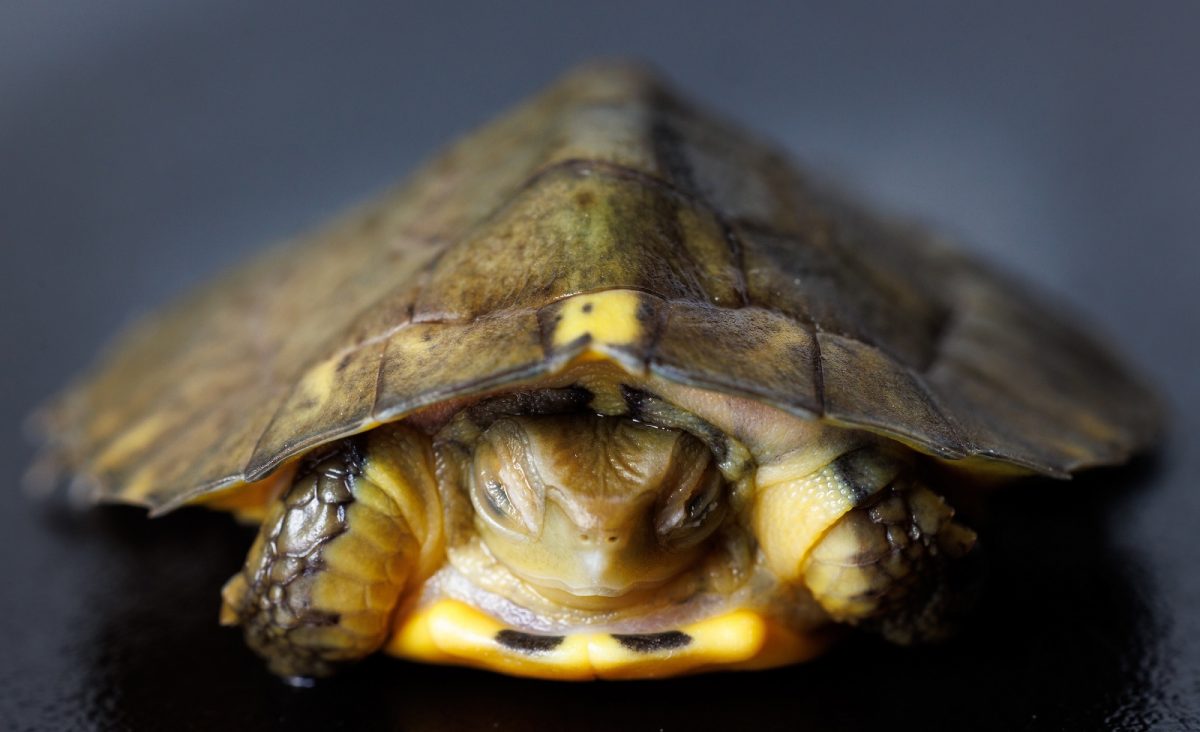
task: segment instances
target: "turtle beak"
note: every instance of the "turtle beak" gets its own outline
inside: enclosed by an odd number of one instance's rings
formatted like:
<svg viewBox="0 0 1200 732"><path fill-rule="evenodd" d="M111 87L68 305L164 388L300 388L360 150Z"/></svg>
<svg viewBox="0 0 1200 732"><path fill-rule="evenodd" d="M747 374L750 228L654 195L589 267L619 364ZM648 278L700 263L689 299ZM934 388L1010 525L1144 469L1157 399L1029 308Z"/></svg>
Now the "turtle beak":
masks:
<svg viewBox="0 0 1200 732"><path fill-rule="evenodd" d="M561 588L580 596L620 597L635 587L662 580L650 565L657 557L647 501L639 501L636 506L625 506L620 511L611 506L589 506L592 510L580 511L578 504L569 510L552 502L548 509L542 541L564 560L557 563L556 582Z"/></svg>
<svg viewBox="0 0 1200 732"><path fill-rule="evenodd" d="M577 505L569 512L552 500L548 500L542 531L536 542L516 543L489 541L492 554L537 592L560 604L587 609L603 610L647 601L647 595L679 575L696 558L690 553L669 552L658 544L651 519L653 501L639 501L635 506L625 505L620 512L596 508L582 513Z"/></svg>
<svg viewBox="0 0 1200 732"><path fill-rule="evenodd" d="M682 466L707 466L711 456L698 441L689 451L680 448L681 440L690 445L683 433L637 425L622 419L586 416L500 421L515 445L507 459L522 476L534 476L539 487L539 523L537 532L497 531L483 510L477 510L477 525L492 556L532 589L564 605L598 609L632 605L651 600L647 595L678 578L708 550L702 541L686 545L661 540L657 522L663 490L677 487ZM500 482L516 488L523 483L511 477ZM489 435L499 441L499 428L494 424Z"/></svg>
<svg viewBox="0 0 1200 732"><path fill-rule="evenodd" d="M622 594L630 585L625 552L630 543L630 531L626 529L604 529L592 531L582 530L577 535L576 554L580 572L580 578L587 580L587 588L578 588L581 594L597 594L609 596Z"/></svg>

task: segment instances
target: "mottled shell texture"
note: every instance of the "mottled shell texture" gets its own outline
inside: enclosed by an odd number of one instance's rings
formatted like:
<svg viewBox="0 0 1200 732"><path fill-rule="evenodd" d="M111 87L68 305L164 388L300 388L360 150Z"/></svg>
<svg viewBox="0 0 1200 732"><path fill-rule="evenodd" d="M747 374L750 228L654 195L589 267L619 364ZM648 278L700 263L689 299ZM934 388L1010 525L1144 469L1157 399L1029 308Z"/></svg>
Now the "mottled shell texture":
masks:
<svg viewBox="0 0 1200 732"><path fill-rule="evenodd" d="M608 356L628 369L768 403L792 413L880 433L941 459L1060 476L1083 467L1120 462L1154 437L1155 402L1103 348L1015 284L921 231L865 212L806 178L778 150L681 99L644 71L620 65L580 69L440 154L395 190L314 235L274 250L144 320L86 377L42 413L40 423L59 462L89 483L94 497L166 510L213 491L261 479L279 465L316 446L443 401L519 385L561 368L587 348L587 335L568 341L550 337L564 297L619 288L636 291L630 340L609 349Z"/></svg>

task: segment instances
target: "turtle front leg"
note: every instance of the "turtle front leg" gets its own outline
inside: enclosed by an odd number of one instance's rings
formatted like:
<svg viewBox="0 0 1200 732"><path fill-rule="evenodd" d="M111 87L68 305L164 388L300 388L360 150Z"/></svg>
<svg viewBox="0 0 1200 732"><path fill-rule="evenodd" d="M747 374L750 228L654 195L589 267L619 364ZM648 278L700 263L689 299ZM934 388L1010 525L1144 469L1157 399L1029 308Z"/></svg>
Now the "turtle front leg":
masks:
<svg viewBox="0 0 1200 732"><path fill-rule="evenodd" d="M430 573L442 550L441 512L428 438L403 425L390 425L361 436L340 441L304 460L287 491L271 507L250 550L244 568L228 582L223 592L222 623L243 626L248 645L266 659L272 672L287 677L328 676L339 664L363 658L381 648L392 630L393 615L406 590L414 587Z"/></svg>
<svg viewBox="0 0 1200 732"><path fill-rule="evenodd" d="M802 568L804 581L817 600L835 620L876 630L890 641L903 644L944 638L952 629L963 602L963 589L973 579L964 576L962 561L975 545L975 533L953 520L953 511L938 494L916 481L898 480L872 496L867 502L841 517L810 553Z"/></svg>
<svg viewBox="0 0 1200 732"><path fill-rule="evenodd" d="M784 579L803 583L832 620L877 631L893 642L904 644L946 636L962 603L963 561L975 545L975 533L953 520L954 510L938 495L914 478L909 463L871 446L845 454L817 472L795 477L789 476L773 485L762 486L756 513L760 543L773 570Z"/></svg>

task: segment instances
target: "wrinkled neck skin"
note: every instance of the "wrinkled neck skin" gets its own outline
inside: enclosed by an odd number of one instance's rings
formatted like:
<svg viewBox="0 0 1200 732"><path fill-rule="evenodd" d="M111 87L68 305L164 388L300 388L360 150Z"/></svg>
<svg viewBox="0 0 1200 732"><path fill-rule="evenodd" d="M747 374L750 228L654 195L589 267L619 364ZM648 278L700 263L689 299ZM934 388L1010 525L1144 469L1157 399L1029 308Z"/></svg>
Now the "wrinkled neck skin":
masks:
<svg viewBox="0 0 1200 732"><path fill-rule="evenodd" d="M447 565L425 584L419 603L458 598L516 627L535 632L560 632L583 628L601 628L615 632L646 632L746 607L773 615L786 615L790 625L816 624L820 611L797 583L782 582L771 569L755 535L754 514L761 477L813 473L869 437L796 418L762 404L630 374L608 363L580 365L536 386L536 390L583 389L585 404L465 410L433 416L425 429L435 433L439 485L446 513Z"/></svg>

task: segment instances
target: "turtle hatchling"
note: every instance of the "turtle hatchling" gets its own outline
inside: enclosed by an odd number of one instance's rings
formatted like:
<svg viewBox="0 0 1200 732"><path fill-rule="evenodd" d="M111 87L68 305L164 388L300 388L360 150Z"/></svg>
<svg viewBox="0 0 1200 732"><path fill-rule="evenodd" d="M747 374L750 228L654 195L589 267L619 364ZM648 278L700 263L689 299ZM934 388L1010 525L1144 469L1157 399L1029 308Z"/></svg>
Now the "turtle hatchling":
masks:
<svg viewBox="0 0 1200 732"><path fill-rule="evenodd" d="M951 504L998 480L1033 474L1063 478L1080 469L1123 462L1155 440L1160 416L1155 397L1106 348L1035 295L921 229L865 210L794 167L782 152L681 98L645 69L619 63L584 67L440 153L398 188L305 238L270 251L136 324L89 373L36 415L47 455L91 500L141 505L156 516L192 504L225 511L260 526L245 562L223 588L220 622L241 628L248 645L281 677L318 678L374 653L551 679L636 678L792 664L820 654L845 625L904 644L944 637L963 607L977 536Z"/></svg>

